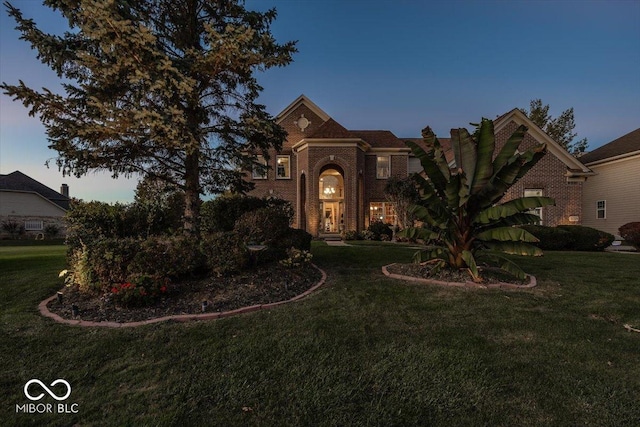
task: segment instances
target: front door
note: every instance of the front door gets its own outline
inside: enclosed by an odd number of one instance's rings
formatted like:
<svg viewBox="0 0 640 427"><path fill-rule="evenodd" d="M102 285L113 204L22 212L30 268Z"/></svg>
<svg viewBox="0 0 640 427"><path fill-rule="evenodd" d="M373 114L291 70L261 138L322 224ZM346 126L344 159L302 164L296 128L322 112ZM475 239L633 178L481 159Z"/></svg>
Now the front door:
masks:
<svg viewBox="0 0 640 427"><path fill-rule="evenodd" d="M335 201L325 201L321 203L322 233L338 233L344 231L344 223L343 202Z"/></svg>
<svg viewBox="0 0 640 427"><path fill-rule="evenodd" d="M344 208L344 181L341 169L335 166L329 166L321 172L319 182L319 197L320 201L319 205L320 209L319 216L319 229L320 233L339 233L343 231L345 227Z"/></svg>

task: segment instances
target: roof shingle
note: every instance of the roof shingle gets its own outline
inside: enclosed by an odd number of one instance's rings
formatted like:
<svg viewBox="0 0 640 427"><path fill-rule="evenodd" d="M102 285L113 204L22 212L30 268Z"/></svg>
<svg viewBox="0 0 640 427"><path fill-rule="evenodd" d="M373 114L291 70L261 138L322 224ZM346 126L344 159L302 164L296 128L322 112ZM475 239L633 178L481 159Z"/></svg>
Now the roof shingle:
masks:
<svg viewBox="0 0 640 427"><path fill-rule="evenodd" d="M610 142L580 157L579 160L584 164L591 163L619 156L637 151L640 151L640 128L637 129Z"/></svg>

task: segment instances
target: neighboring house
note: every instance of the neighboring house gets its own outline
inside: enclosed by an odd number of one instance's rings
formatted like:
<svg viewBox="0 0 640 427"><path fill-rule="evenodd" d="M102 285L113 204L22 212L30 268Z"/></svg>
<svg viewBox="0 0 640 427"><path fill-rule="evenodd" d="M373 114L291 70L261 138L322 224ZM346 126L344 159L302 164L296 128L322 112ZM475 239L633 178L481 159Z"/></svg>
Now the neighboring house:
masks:
<svg viewBox="0 0 640 427"><path fill-rule="evenodd" d="M250 176L256 187L251 194L257 196L274 196L289 200L294 206L294 227L305 229L315 236L329 235L351 230L362 231L373 221L395 222L395 213L392 205L387 202L384 192L386 180L392 176L404 177L422 170L404 141L411 138L400 139L388 130L347 130L302 94L276 117L277 122L289 133L281 152L270 151L269 170L265 175L255 170ZM556 198L556 206L542 208L537 212L545 225L581 223L582 182L593 173L536 126L517 108L494 120L497 146L501 146L521 123L530 128L521 150L541 142L547 143L549 152L521 181L514 185L506 197L511 198L529 195L541 195ZM449 158L453 164L449 138L439 139L445 147L449 144Z"/></svg>
<svg viewBox="0 0 640 427"><path fill-rule="evenodd" d="M583 206L584 225L598 229L619 236L619 227L629 222L640 221L640 128L639 128L597 149L582 156L580 160L597 174L587 180L584 187Z"/></svg>
<svg viewBox="0 0 640 427"><path fill-rule="evenodd" d="M37 235L45 232L45 228L49 225L55 225L62 236L65 230L62 218L69 207L70 199L68 195L68 185L62 184L60 193L18 171L5 175L0 175L0 223L5 224L11 222L23 227L26 233L32 235ZM0 229L3 236L7 235L6 231Z"/></svg>

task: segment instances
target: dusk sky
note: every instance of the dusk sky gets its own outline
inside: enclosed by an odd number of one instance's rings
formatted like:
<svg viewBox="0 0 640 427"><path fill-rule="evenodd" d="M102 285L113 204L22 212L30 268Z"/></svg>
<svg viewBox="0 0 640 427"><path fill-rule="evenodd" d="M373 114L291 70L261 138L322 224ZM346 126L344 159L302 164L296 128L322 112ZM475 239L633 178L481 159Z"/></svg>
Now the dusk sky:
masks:
<svg viewBox="0 0 640 427"><path fill-rule="evenodd" d="M411 1L247 0L247 8L264 10L274 5L279 13L271 29L279 42L298 40L298 52L290 66L271 70L258 76L264 90L260 100L274 116L301 94L305 94L328 114L348 129L389 129L399 137L418 137L422 128L429 124L439 136L448 137L450 128L466 127L484 117L493 118L516 107L528 107L530 99L539 98L550 107L554 118L567 108L574 107L578 138L588 137L590 151L640 127L640 1ZM18 170L57 190L63 182L69 184L72 196L87 200L132 201L136 180L112 180L109 174L92 174L85 178L62 177L54 162L48 170L43 164L57 154L49 149L44 127L20 104L1 94L0 99L0 173L5 174ZM36 59L36 52L22 40L3 6L0 21L0 80L13 85L21 79L30 87L60 90L56 75ZM65 29L65 22L38 1L14 0L13 4L46 31L59 33Z"/></svg>

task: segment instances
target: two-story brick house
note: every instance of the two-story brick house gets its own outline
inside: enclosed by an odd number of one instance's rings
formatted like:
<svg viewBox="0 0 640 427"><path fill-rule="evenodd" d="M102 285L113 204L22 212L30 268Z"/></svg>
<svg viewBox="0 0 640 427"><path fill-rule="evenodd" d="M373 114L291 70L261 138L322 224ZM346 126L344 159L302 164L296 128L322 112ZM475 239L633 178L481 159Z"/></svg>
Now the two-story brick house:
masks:
<svg viewBox="0 0 640 427"><path fill-rule="evenodd" d="M250 176L256 187L251 194L258 196L275 196L291 201L295 212L293 227L303 228L315 236L336 234L349 230L363 230L373 221L394 222L393 206L386 200L384 189L387 179L392 176L406 177L409 173L421 171L419 164L404 141L412 138L399 138L387 130L347 130L306 97L302 95L280 113L275 119L289 134L280 152L271 152L266 175L255 170ZM567 152L534 124L519 110L515 109L494 120L498 148L519 125L524 124L530 129L521 149L542 142L547 143L550 155L545 156L505 197L509 198L527 195L542 195L556 198L556 206L543 208L539 212L545 225L580 223L581 212L582 182L592 172ZM439 138L444 147L451 144L448 138ZM453 166L453 155L448 151L449 158Z"/></svg>

